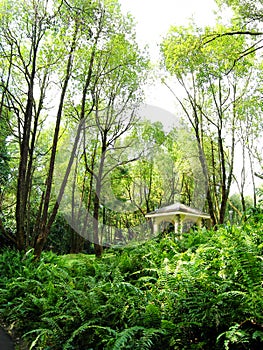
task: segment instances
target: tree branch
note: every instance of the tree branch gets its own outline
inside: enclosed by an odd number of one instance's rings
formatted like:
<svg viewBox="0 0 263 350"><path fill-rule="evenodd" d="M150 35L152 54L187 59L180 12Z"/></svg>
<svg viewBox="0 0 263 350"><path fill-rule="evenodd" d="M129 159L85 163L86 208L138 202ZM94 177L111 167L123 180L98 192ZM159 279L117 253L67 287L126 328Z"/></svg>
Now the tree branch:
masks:
<svg viewBox="0 0 263 350"><path fill-rule="evenodd" d="M209 35L208 35L204 38L207 38L211 36L212 38L204 42L203 45L205 45L217 39L225 36L242 35L258 36L263 35L263 32L245 31L230 31L232 32L221 33L217 33Z"/></svg>
<svg viewBox="0 0 263 350"><path fill-rule="evenodd" d="M263 180L263 174L259 174L255 172L254 175L259 178Z"/></svg>

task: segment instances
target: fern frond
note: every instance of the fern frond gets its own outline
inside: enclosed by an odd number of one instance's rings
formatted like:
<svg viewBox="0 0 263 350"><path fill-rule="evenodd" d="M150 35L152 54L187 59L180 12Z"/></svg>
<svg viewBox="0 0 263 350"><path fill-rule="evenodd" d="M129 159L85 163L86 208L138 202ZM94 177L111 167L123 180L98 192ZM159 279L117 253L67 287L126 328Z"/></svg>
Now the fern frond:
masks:
<svg viewBox="0 0 263 350"><path fill-rule="evenodd" d="M36 346L39 341L41 340L41 344L43 342L43 338L49 337L53 335L53 331L49 329L43 328L37 328L39 329L35 329L24 334L23 337L24 338L26 339L28 336L29 335L33 335L31 334L37 333L37 335L31 343L29 350L33 350Z"/></svg>
<svg viewBox="0 0 263 350"><path fill-rule="evenodd" d="M143 335L139 340L137 346L138 350L150 350L156 341L159 336L165 334L164 330L160 329L150 328L145 328L143 331Z"/></svg>
<svg viewBox="0 0 263 350"><path fill-rule="evenodd" d="M63 350L68 350L72 349L71 343L72 345L72 343L75 339L77 337L83 333L89 330L93 331L99 331L99 333L105 333L105 332L114 336L116 335L116 332L112 329L109 327L105 327L96 325L92 325L88 322L87 322L74 331L71 336L67 341L63 347Z"/></svg>
<svg viewBox="0 0 263 350"><path fill-rule="evenodd" d="M139 326L135 326L130 328L125 329L120 333L117 336L117 338L114 345L112 349L113 350L127 349L127 344L132 341L131 340L135 338L135 335L139 332L144 332L142 331L146 328Z"/></svg>

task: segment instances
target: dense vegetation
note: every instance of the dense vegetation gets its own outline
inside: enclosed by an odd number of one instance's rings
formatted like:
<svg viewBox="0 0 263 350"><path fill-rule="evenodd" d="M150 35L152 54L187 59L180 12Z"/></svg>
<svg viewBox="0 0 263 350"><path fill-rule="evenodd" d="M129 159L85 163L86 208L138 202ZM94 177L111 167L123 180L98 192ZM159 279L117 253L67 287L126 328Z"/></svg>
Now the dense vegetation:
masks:
<svg viewBox="0 0 263 350"><path fill-rule="evenodd" d="M119 0L18 0L0 0L0 166L0 244L12 246L22 251L33 248L37 257L51 245L58 253L93 251L101 257L103 245L145 236L145 213L178 201L209 213L213 224L224 224L229 218L229 211L234 211L232 217L236 223L248 207L247 192L252 195L252 205L258 205L256 175L262 178L262 57L255 52L261 50L260 7L251 5L249 1L217 1L221 6L224 2L233 8L233 18L226 21L220 11L214 27L199 28L193 22L182 27L173 25L161 43L160 77L166 76L163 81L175 95L174 127L167 131L160 122L151 123L145 119L139 108L144 100L145 85L152 82L152 67L148 52L139 46L136 40L135 23L131 15L124 13ZM164 111L155 109L160 121L166 118ZM237 191L236 201L230 196Z"/></svg>
<svg viewBox="0 0 263 350"><path fill-rule="evenodd" d="M167 237L149 241L142 245L122 248L109 251L99 260L90 255L67 255L59 256L46 251L37 263L31 251L23 254L13 250L4 250L1 255L1 286L0 295L1 313L4 320L23 335L30 349L87 349L186 349L242 349L259 350L263 345L263 327L262 252L263 248L262 223L262 215L257 215L243 223L242 227L228 226L220 228L216 231L194 231L177 241Z"/></svg>
<svg viewBox="0 0 263 350"><path fill-rule="evenodd" d="M139 110L144 99L145 82L151 83L152 67L148 53L137 45L134 18L122 12L120 0L0 0L0 305L1 323L25 342L18 349L42 350L147 349L258 350L263 347L262 231L263 215L260 207L263 195L261 182L263 178L262 107L263 61L260 53L262 49L262 0L216 0L221 9L231 6L233 16L229 20L219 11L214 27L200 28L193 23L181 27L173 25L160 44L162 81L173 94L177 103L173 126L167 131L162 123L146 120ZM177 201L210 213L212 230L192 231L179 239L174 236L153 237L153 223L145 219L146 213ZM158 110L159 120L165 119L165 111Z"/></svg>

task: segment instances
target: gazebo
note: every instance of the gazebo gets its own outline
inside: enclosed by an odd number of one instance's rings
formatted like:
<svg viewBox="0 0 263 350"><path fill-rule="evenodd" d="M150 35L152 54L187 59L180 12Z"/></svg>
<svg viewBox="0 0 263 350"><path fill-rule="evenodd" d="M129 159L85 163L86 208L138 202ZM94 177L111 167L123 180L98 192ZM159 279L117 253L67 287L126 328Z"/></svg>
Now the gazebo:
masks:
<svg viewBox="0 0 263 350"><path fill-rule="evenodd" d="M205 221L210 221L210 215L199 210L190 207L180 203L176 203L171 205L157 209L154 211L146 214L145 218L149 218L152 220L154 233L158 233L159 231L167 229L170 226L174 227L173 229L176 234L181 234L182 232L186 232L194 225L202 227Z"/></svg>

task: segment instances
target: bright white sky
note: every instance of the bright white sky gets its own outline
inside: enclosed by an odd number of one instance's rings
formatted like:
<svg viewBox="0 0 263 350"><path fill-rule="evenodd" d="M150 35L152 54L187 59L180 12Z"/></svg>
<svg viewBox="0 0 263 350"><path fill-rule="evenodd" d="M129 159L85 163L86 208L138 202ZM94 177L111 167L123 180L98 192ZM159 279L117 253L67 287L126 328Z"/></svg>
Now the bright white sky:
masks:
<svg viewBox="0 0 263 350"><path fill-rule="evenodd" d="M165 36L171 25L186 25L192 17L195 23L200 26L211 25L213 24L215 19L214 12L217 8L214 0L133 0L119 0L124 13L128 12L132 14L137 24L137 30L138 40L142 45L149 44L151 51L155 49L163 36Z"/></svg>
<svg viewBox="0 0 263 350"><path fill-rule="evenodd" d="M148 45L152 61L157 64L159 53L159 45L167 33L171 25L187 25L191 19L199 26L213 25L215 22L215 12L218 8L213 0L119 0L124 14L128 12L135 18L136 26L137 40L141 47ZM147 87L146 92L146 104L152 106L147 110L142 112L153 121L160 120L160 114L162 115L161 120L167 130L174 124L174 116L176 109L174 96L171 93L159 80ZM156 108L154 110L153 106L164 109L165 114Z"/></svg>

